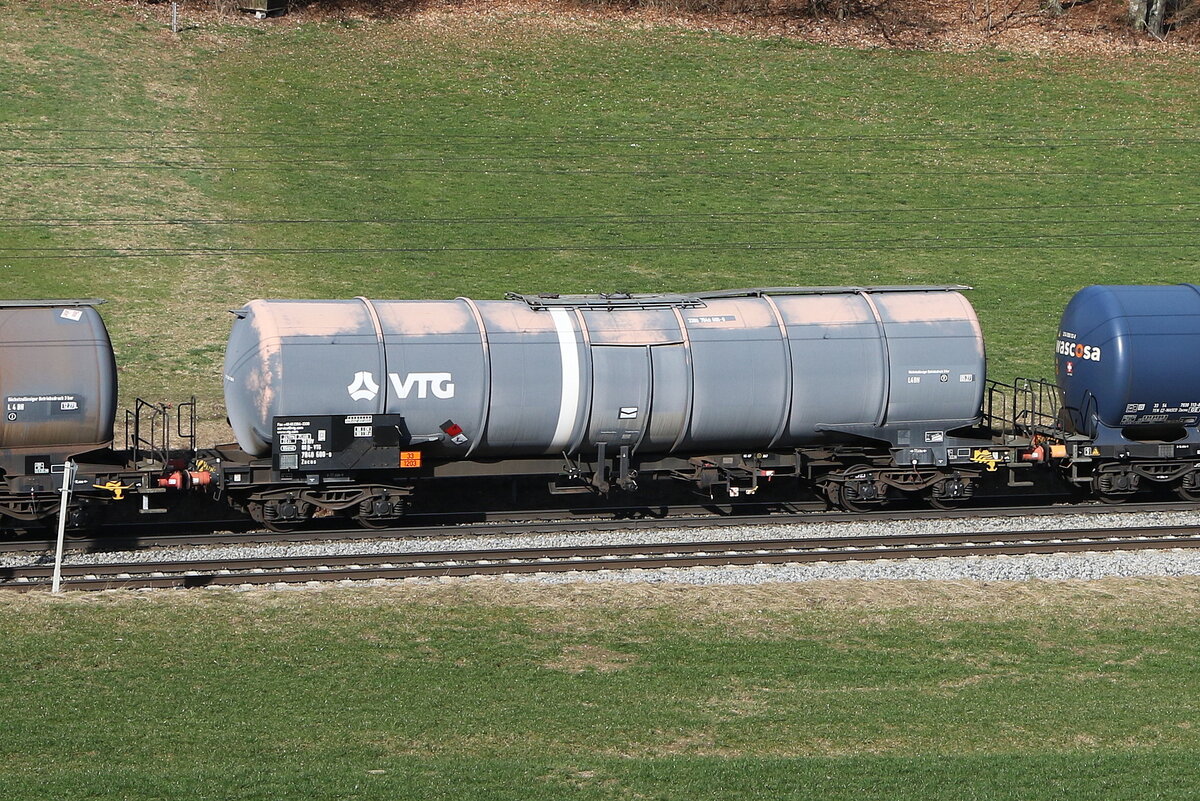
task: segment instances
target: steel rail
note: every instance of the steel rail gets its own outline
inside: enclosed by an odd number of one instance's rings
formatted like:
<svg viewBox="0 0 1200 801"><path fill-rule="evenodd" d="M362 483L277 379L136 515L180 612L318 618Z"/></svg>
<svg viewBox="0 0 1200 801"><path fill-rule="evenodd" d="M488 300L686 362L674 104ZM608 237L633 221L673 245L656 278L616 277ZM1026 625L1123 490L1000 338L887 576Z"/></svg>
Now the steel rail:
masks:
<svg viewBox="0 0 1200 801"><path fill-rule="evenodd" d="M141 533L136 530L118 530L106 536L68 539L68 550L94 552L172 547L368 540L398 538L469 537L549 533L646 530L657 529L768 525L888 522L915 520L978 519L1019 516L1033 517L1090 514L1122 514L1185 511L1200 511L1196 504L1185 502L1146 502L1116 506L1097 503L1027 507L1009 506L975 507L947 510L923 509L892 509L860 513L786 508L781 504L760 504L758 510L728 511L716 506L677 507L677 513L664 513L642 507L578 514L567 511L535 511L506 513L480 521L461 522L461 515L423 515L413 521L424 523L383 529L304 529L288 532L255 531L176 534ZM54 546L49 538L0 541L0 553L40 552Z"/></svg>
<svg viewBox="0 0 1200 801"><path fill-rule="evenodd" d="M1180 526L1115 529L1081 529L1045 532L978 532L942 535L937 534L555 547L287 557L110 564L67 565L63 569L64 586L70 589L179 587L477 575L791 563L1054 553L1088 551L1200 548L1200 527ZM0 588L27 590L45 587L52 566L0 568Z"/></svg>

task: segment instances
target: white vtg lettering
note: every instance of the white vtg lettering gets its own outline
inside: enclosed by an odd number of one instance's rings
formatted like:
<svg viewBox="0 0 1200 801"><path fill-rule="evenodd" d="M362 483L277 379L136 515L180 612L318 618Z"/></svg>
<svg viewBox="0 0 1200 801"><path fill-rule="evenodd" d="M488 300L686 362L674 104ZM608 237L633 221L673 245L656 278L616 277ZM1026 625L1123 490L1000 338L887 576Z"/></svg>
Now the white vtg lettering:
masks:
<svg viewBox="0 0 1200 801"><path fill-rule="evenodd" d="M428 397L431 392L435 398L446 399L453 398L455 386L452 382L452 373L439 373L409 373L402 379L398 373L389 373L389 379L398 397L402 399L407 399L415 387L417 398L422 399Z"/></svg>

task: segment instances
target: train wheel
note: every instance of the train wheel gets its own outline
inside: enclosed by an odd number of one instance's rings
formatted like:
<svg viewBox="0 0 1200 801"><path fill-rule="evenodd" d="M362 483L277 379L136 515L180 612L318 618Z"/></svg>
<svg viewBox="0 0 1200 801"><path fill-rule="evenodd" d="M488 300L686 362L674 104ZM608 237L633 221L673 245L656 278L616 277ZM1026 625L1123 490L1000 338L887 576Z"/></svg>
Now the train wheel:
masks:
<svg viewBox="0 0 1200 801"><path fill-rule="evenodd" d="M947 511L960 508L965 504L968 499L964 498L939 497L928 493L926 500L932 508Z"/></svg>
<svg viewBox="0 0 1200 801"><path fill-rule="evenodd" d="M263 525L269 530L279 533L287 533L295 530L309 520L313 510L312 504L288 498L280 500L268 500L262 503L261 513Z"/></svg>
<svg viewBox="0 0 1200 801"><path fill-rule="evenodd" d="M104 507L96 505L86 505L78 507L74 507L69 511L66 536L72 539L83 539L95 536L102 522Z"/></svg>
<svg viewBox="0 0 1200 801"><path fill-rule="evenodd" d="M1200 471L1194 471L1186 474L1181 478L1179 483L1173 487L1173 490L1180 499L1191 502L1200 502Z"/></svg>
<svg viewBox="0 0 1200 801"><path fill-rule="evenodd" d="M1200 502L1200 487L1193 486L1189 487L1182 485L1177 485L1174 489L1175 494L1182 500L1190 502Z"/></svg>
<svg viewBox="0 0 1200 801"><path fill-rule="evenodd" d="M878 484L873 478L869 468L857 467L845 472L847 480L832 484L828 493L834 504L846 511L857 513L867 512L880 508L886 501L887 488Z"/></svg>
<svg viewBox="0 0 1200 801"><path fill-rule="evenodd" d="M399 518L392 518L382 519L363 516L355 516L353 519L363 528L375 530L381 530L389 528L397 523Z"/></svg>
<svg viewBox="0 0 1200 801"><path fill-rule="evenodd" d="M926 490L924 497L931 507L942 510L948 510L960 508L973 497L975 490L974 483L959 476L948 476Z"/></svg>
<svg viewBox="0 0 1200 801"><path fill-rule="evenodd" d="M403 501L387 496L373 496L359 503L357 512L353 517L360 526L370 529L385 529L395 525L403 513Z"/></svg>
<svg viewBox="0 0 1200 801"><path fill-rule="evenodd" d="M846 485L843 484L838 486L836 505L845 511L856 513L861 513L869 511L873 508L874 504L859 501L855 493L846 491Z"/></svg>
<svg viewBox="0 0 1200 801"><path fill-rule="evenodd" d="M1113 505L1123 503L1133 497L1140 487L1140 481L1138 476L1129 472L1112 471L1114 472L1101 472L1097 474L1094 484L1095 497L1103 503Z"/></svg>
<svg viewBox="0 0 1200 801"><path fill-rule="evenodd" d="M277 533L290 533L296 531L304 521L300 520L276 520L263 523L268 530Z"/></svg>

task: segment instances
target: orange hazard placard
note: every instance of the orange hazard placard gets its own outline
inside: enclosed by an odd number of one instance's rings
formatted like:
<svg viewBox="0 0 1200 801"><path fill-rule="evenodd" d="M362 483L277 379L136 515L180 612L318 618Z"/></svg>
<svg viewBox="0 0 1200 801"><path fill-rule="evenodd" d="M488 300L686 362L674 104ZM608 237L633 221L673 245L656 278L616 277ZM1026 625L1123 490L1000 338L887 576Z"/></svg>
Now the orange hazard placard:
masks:
<svg viewBox="0 0 1200 801"><path fill-rule="evenodd" d="M422 466L422 452L418 451L402 451L400 454L400 468L417 468Z"/></svg>

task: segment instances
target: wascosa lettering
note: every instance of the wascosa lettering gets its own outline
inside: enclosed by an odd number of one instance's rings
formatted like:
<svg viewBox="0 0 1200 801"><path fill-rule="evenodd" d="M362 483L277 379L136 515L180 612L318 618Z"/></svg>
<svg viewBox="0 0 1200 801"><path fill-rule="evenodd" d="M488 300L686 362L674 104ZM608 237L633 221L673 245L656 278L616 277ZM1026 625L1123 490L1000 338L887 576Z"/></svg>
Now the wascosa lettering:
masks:
<svg viewBox="0 0 1200 801"><path fill-rule="evenodd" d="M1077 359L1088 360L1097 362L1101 361L1101 348L1077 343L1062 339L1056 340L1056 353L1059 355Z"/></svg>

